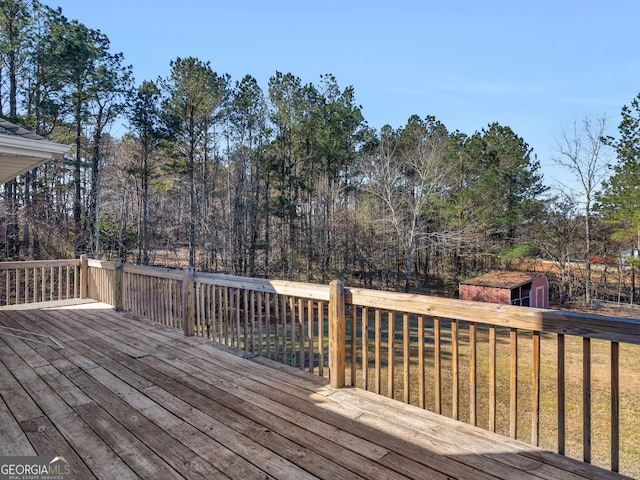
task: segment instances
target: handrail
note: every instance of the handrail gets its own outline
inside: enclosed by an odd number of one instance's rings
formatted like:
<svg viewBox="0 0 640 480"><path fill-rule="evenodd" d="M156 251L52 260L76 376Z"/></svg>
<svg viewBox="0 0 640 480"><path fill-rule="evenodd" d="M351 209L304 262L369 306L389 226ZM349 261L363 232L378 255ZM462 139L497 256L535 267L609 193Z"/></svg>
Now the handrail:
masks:
<svg viewBox="0 0 640 480"><path fill-rule="evenodd" d="M329 301L329 286L299 282L283 281L249 277L241 277L221 274L205 273L201 273L195 272L194 279L197 283L233 288L277 294L316 299L317 300Z"/></svg>
<svg viewBox="0 0 640 480"><path fill-rule="evenodd" d="M568 385L570 380L566 372L567 338L581 338L582 385L581 418L583 461L591 464L593 441L592 397L593 389L592 340L609 343L609 398L610 407L606 421L610 422L610 466L613 471L619 471L620 439L620 344L640 345L640 320L439 298L426 296L358 289L346 289L345 301L350 307L350 364L351 384L410 403L415 387L411 382L414 368L418 370L418 405L427 409L425 378L430 377L425 364L425 343L432 343L432 409L437 413L443 413L444 389L450 394L449 406L452 417L459 420L462 416L461 404L465 401L468 406L468 422L478 426L478 398L480 390L479 348L484 344L479 340L481 328L486 331L484 348L489 357L482 387L488 397L488 430L497 431L498 415L499 363L502 359L496 350L501 338L506 347L501 350L508 360L502 380L509 385L507 402L502 411L506 413L508 433L512 438L521 438L522 410L530 411L530 442L537 446L540 442L541 379L541 339L554 343L557 405L557 450L564 455L567 447ZM527 363L529 377L530 403L523 405L521 388L523 363ZM463 367L468 371L468 400L464 399L461 390L464 383L461 374ZM447 384L443 367L445 353L450 370ZM523 361L522 352L525 348L531 356L531 361ZM411 348L417 348L417 359L410 355ZM464 356L460 353L463 348L468 352Z"/></svg>
<svg viewBox="0 0 640 480"><path fill-rule="evenodd" d="M391 310L480 323L490 325L550 333L562 334L634 344L640 344L640 320L605 316L573 312L494 304L421 295L358 289L345 289L346 304Z"/></svg>
<svg viewBox="0 0 640 480"><path fill-rule="evenodd" d="M77 259L59 260L19 261L0 262L0 305L6 306L56 300L82 298L84 293L82 286L84 282L84 273L81 260Z"/></svg>
<svg viewBox="0 0 640 480"><path fill-rule="evenodd" d="M80 259L60 259L58 260L43 260L21 261L6 261L0 262L0 270L8 270L23 269L47 267L72 266L80 266Z"/></svg>

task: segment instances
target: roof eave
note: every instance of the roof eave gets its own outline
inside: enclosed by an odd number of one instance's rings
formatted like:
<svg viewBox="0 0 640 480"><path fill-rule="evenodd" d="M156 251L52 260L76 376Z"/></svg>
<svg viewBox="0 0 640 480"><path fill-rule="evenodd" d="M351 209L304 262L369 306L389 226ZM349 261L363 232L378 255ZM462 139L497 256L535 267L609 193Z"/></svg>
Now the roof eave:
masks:
<svg viewBox="0 0 640 480"><path fill-rule="evenodd" d="M19 136L0 134L0 184L5 183L30 170L50 160L59 158L69 151L70 146L56 143L41 139L31 139Z"/></svg>
<svg viewBox="0 0 640 480"><path fill-rule="evenodd" d="M48 160L58 158L69 151L70 146L56 143L45 140L40 140L30 139L22 137L9 135L0 135L0 147L2 150L2 155L14 155L20 157L30 157Z"/></svg>

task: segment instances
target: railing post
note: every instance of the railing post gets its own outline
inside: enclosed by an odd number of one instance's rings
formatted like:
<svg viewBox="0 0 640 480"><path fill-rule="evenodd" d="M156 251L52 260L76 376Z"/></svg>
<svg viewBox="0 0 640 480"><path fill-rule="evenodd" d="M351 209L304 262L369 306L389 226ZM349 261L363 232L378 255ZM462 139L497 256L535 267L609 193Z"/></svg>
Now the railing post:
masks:
<svg viewBox="0 0 640 480"><path fill-rule="evenodd" d="M183 316L182 320L184 335L187 336L193 336L195 327L195 312L194 279L194 269L190 266L185 266L183 269L184 272L182 288Z"/></svg>
<svg viewBox="0 0 640 480"><path fill-rule="evenodd" d="M119 311L123 310L123 302L122 289L123 281L122 260L119 258L115 258L114 261L115 270L114 272L113 295L113 299L115 310Z"/></svg>
<svg viewBox="0 0 640 480"><path fill-rule="evenodd" d="M88 296L87 290L88 290L88 256L84 254L80 256L80 290L79 294L81 299L86 299Z"/></svg>
<svg viewBox="0 0 640 480"><path fill-rule="evenodd" d="M340 388L345 386L346 353L346 333L345 310L345 299L343 282L339 280L335 280L330 283L329 318L329 358L330 378L331 386L335 388Z"/></svg>

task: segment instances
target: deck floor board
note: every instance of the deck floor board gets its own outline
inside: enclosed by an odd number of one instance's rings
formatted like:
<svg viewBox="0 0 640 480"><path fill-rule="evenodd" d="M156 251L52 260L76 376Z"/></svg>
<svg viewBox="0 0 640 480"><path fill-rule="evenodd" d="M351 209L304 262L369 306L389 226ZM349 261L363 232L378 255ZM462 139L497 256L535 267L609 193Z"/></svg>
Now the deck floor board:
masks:
<svg viewBox="0 0 640 480"><path fill-rule="evenodd" d="M116 312L105 304L89 303L70 307L0 310L0 325L20 335L0 335L0 455L63 455L70 460L77 479L136 478L163 479L231 478L246 479L293 478L389 479L420 478L575 480L623 477L483 430L354 388L333 389L324 378L259 357L236 355L201 338L182 336L181 331Z"/></svg>

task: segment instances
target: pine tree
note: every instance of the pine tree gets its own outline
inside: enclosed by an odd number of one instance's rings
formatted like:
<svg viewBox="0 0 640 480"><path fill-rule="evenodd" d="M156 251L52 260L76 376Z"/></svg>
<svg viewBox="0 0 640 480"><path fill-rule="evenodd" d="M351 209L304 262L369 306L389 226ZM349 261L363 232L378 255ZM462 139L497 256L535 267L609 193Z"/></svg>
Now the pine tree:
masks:
<svg viewBox="0 0 640 480"><path fill-rule="evenodd" d="M640 257L634 254L634 250L640 249L640 106L640 93L630 104L623 107L621 112L622 120L618 127L619 133L619 138L609 137L605 139L606 143L615 148L617 154L618 162L613 168L613 175L605 182L603 191L599 198L603 212L610 224L614 225L614 237L625 240L629 248L626 261L633 266L633 280L631 296L632 302L635 297L635 280L637 270L640 266Z"/></svg>

